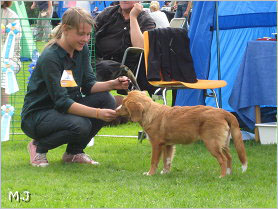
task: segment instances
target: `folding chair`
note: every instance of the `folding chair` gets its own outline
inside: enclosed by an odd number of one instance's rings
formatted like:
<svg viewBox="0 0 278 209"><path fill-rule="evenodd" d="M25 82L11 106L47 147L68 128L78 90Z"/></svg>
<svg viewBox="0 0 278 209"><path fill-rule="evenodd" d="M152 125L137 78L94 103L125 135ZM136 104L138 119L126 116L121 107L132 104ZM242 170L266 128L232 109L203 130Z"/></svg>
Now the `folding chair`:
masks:
<svg viewBox="0 0 278 209"><path fill-rule="evenodd" d="M180 81L148 81L152 86L168 89L198 89L205 90L210 89L213 93L207 95L206 90L204 96L207 97L212 97L215 99L216 105L219 109L218 99L217 101L217 95L214 89L223 87L227 85L226 81L222 80L207 80L197 79L197 83L188 83ZM143 33L144 39L144 55L145 59L146 75L148 72L148 62L150 49L149 46L150 46L149 41L149 33L150 32L146 31ZM168 103L164 102L165 106ZM163 100L166 101L166 98Z"/></svg>
<svg viewBox="0 0 278 209"><path fill-rule="evenodd" d="M170 27L175 28L182 28L186 22L186 18L173 18L170 22Z"/></svg>

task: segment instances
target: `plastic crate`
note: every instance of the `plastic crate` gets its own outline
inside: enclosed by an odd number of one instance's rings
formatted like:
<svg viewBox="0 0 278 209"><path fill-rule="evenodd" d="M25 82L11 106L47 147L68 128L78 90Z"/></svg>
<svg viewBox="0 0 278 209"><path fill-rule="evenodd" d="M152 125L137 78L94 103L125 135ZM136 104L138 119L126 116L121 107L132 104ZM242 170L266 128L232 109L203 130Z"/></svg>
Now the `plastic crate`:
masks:
<svg viewBox="0 0 278 209"><path fill-rule="evenodd" d="M255 124L256 127L258 127L259 131L260 140L261 144L277 144L277 124L276 122L272 122L270 123L265 123Z"/></svg>

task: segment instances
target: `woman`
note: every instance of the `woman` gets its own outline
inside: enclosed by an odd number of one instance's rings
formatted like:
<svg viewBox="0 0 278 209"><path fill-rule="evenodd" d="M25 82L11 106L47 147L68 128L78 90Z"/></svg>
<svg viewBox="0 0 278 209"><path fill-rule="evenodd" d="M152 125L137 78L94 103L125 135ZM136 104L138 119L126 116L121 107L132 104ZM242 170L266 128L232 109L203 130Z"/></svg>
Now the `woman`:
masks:
<svg viewBox="0 0 278 209"><path fill-rule="evenodd" d="M49 165L46 156L47 151L67 143L66 151L63 156L63 161L69 163L71 162L93 164L99 164L87 155L83 151L89 142L97 133L105 123L116 119L115 104L115 100L108 91L115 89L127 89L129 81L127 77L122 77L104 82L96 82L95 75L92 70L89 60L89 51L87 46L94 23L90 14L85 10L81 8L69 8L64 14L60 25L53 39L49 42L39 58L35 69L30 79L27 90L22 111L22 121L21 126L23 131L30 137L34 139L28 144L28 148L30 155L30 161L33 166L43 167Z"/></svg>
<svg viewBox="0 0 278 209"><path fill-rule="evenodd" d="M170 27L170 25L167 17L165 13L161 11L160 10L160 6L158 1L152 1L150 4L150 15L154 20L156 24L156 28L161 28Z"/></svg>

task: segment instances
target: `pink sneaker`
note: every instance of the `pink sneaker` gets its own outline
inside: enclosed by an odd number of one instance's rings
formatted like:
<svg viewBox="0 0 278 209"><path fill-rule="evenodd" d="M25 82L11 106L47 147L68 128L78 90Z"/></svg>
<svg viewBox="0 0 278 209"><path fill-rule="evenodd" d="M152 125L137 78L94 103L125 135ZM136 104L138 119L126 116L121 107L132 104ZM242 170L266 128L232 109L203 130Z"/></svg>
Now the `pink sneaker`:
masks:
<svg viewBox="0 0 278 209"><path fill-rule="evenodd" d="M88 164L99 165L99 163L93 160L92 160L90 156L84 153L74 154L76 155L70 154L69 155L66 151L63 155L62 160L66 163L84 163Z"/></svg>
<svg viewBox="0 0 278 209"><path fill-rule="evenodd" d="M48 161L46 157L46 153L36 153L36 150L37 146L33 144L34 140L33 140L28 144L27 148L29 152L30 156L30 163L32 166L39 167L45 167L49 165Z"/></svg>

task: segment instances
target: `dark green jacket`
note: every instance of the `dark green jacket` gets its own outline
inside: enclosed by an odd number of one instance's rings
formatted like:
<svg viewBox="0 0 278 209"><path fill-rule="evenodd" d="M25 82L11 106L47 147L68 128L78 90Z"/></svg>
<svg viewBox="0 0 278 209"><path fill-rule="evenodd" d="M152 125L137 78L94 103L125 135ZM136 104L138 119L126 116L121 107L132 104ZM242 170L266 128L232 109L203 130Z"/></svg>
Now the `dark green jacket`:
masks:
<svg viewBox="0 0 278 209"><path fill-rule="evenodd" d="M66 51L58 45L54 44L44 50L38 60L34 71L31 76L27 89L27 93L25 97L21 115L23 120L27 114L37 111L51 109L55 109L62 113L66 113L69 108L74 102L74 101L82 96L82 94L86 95L90 94L90 90L96 81L95 75L89 62L89 54L88 45L84 46L83 51L74 51L74 55L71 59ZM61 87L60 83L62 74L64 70L72 70L74 79L77 84L77 87Z"/></svg>

